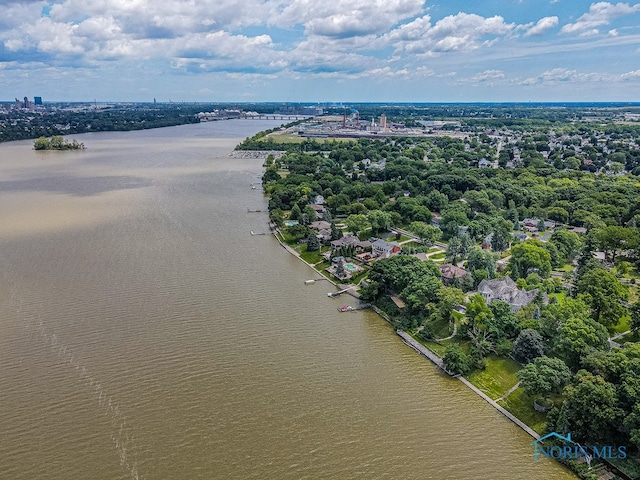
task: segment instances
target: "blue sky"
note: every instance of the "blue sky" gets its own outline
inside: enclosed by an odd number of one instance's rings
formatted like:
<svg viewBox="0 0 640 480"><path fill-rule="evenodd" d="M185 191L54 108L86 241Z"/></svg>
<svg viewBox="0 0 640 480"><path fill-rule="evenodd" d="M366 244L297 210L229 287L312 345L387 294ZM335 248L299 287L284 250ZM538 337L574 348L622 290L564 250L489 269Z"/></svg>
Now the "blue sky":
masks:
<svg viewBox="0 0 640 480"><path fill-rule="evenodd" d="M375 102L576 101L640 101L640 3L593 2L578 0L334 0L327 2L313 0L1 0L0 9L0 99L40 95L47 101L188 101Z"/></svg>

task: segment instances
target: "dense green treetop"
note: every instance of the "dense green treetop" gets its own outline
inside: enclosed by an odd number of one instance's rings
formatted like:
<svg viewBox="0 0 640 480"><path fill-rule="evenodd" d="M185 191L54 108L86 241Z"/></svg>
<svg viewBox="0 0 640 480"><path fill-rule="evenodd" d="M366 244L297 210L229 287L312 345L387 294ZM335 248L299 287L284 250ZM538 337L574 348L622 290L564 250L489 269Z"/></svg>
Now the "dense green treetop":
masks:
<svg viewBox="0 0 640 480"><path fill-rule="evenodd" d="M577 289L580 298L584 300L586 304L590 306L592 314L594 320L608 326L617 324L623 315L627 315L627 310L620 302L627 300L629 296L628 288L619 281L614 274L602 268L596 268L585 273L578 282Z"/></svg>
<svg viewBox="0 0 640 480"><path fill-rule="evenodd" d="M84 144L77 141L78 140L68 141L64 140L62 136L53 136L49 138L44 137L40 137L34 141L34 150L81 150L85 148Z"/></svg>
<svg viewBox="0 0 640 480"><path fill-rule="evenodd" d="M584 370L579 371L571 385L565 389L565 399L560 410L556 428L561 432L571 433L574 440L580 442L604 443L609 442L616 444L616 436L612 434L622 422L624 412L618 405L618 396L615 386L601 377Z"/></svg>
<svg viewBox="0 0 640 480"><path fill-rule="evenodd" d="M528 364L521 370L517 374L518 379L521 381L521 385L525 390L528 395L533 396L540 395L545 397L553 393L560 393L565 386L571 381L572 377L571 372L565 363L559 358L552 358L545 356L539 356L533 362Z"/></svg>

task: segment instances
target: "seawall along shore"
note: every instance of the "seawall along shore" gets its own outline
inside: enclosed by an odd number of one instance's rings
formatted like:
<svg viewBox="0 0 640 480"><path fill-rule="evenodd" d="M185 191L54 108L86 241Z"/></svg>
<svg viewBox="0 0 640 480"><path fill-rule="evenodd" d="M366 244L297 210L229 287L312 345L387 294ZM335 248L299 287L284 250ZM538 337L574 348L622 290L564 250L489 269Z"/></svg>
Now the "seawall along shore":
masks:
<svg viewBox="0 0 640 480"><path fill-rule="evenodd" d="M433 352L418 342L408 334L401 330L396 330L396 334L401 337L404 343L429 360L442 370L460 381L477 394L498 411L536 440L540 435L489 397L465 378L459 375L454 375L449 371L445 367L441 357L438 356ZM312 265L307 262L293 249L278 237L279 230L273 230L274 237L283 248L315 271L315 272L324 277L322 273ZM376 307L374 305L373 310L384 319L388 322L392 323L390 318ZM337 288L341 286L327 277L327 280Z"/></svg>

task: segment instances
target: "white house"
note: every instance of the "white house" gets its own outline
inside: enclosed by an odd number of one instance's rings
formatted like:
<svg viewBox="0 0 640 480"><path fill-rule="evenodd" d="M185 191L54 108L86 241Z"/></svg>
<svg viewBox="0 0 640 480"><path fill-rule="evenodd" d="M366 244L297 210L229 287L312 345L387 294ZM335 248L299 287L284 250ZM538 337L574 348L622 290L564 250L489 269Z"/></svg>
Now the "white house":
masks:
<svg viewBox="0 0 640 480"><path fill-rule="evenodd" d="M381 239L377 239L372 244L372 251L375 256L380 257L387 258L401 251L401 248L397 242L387 242Z"/></svg>

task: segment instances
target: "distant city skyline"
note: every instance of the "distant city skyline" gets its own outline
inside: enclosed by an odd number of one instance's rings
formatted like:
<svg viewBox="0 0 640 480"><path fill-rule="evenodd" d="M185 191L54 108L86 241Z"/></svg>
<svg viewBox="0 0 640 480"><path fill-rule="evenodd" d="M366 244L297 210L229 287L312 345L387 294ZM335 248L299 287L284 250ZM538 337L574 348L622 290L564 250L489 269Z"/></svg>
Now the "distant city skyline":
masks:
<svg viewBox="0 0 640 480"><path fill-rule="evenodd" d="M40 96L46 101L63 101L216 102L603 102L640 101L640 4L559 0L424 1L420 0L339 0L321 3L308 0L202 0L196 3L185 0L92 0L7 0L0 5L0 89L6 98Z"/></svg>

